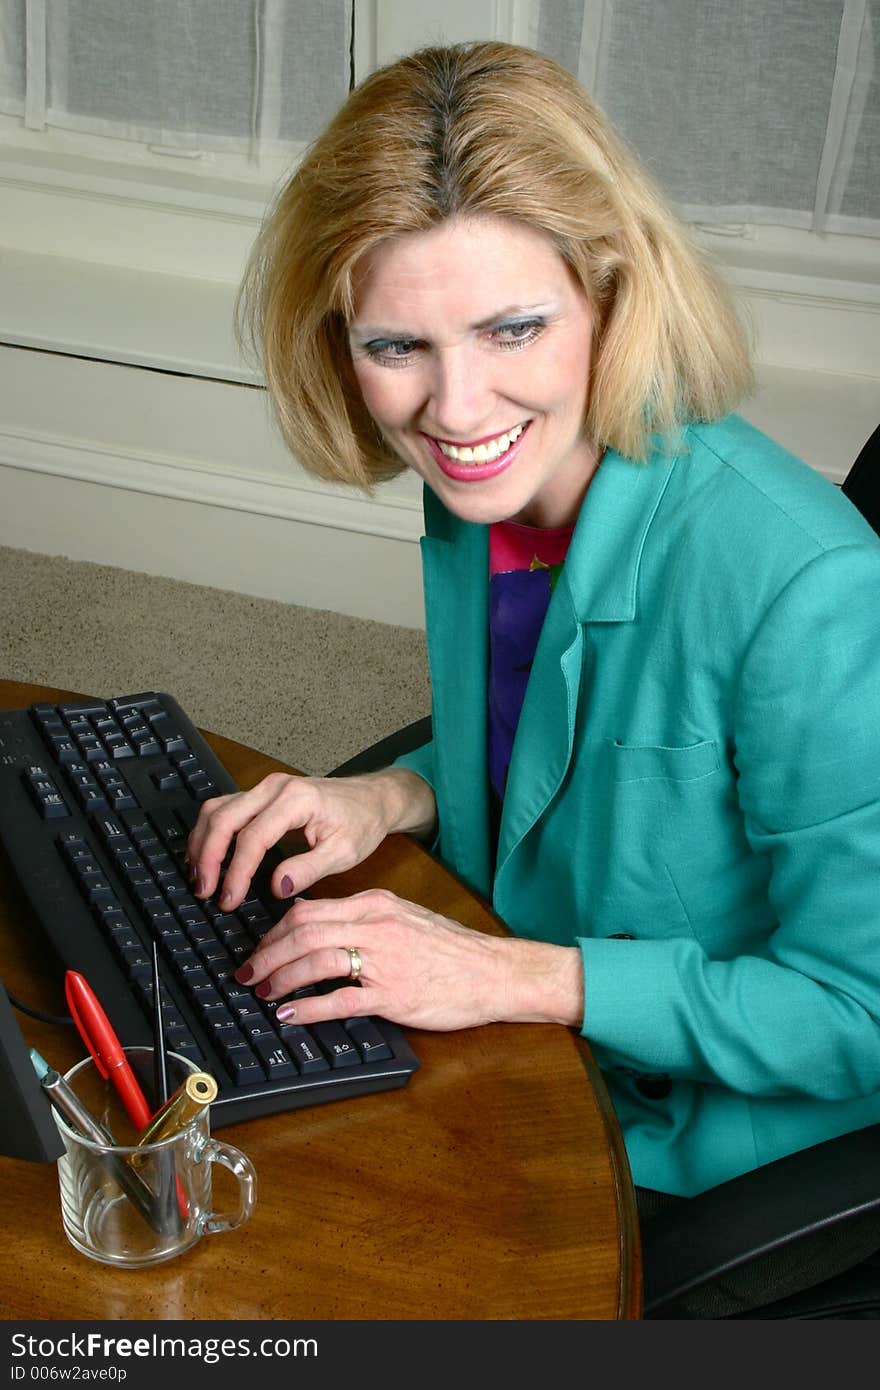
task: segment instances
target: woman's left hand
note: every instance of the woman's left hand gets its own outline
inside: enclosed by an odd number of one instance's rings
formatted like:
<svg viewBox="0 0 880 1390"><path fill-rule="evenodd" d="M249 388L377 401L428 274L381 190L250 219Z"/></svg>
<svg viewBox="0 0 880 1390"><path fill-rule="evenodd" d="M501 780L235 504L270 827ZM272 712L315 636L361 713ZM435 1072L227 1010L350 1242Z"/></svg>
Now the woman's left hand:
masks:
<svg viewBox="0 0 880 1390"><path fill-rule="evenodd" d="M352 967L348 948L356 947L362 966L358 984L342 985L330 992L300 998L278 1008L279 1021L311 1025L320 1021L373 1014L406 1026L447 1031L503 1020L544 1020L579 1025L583 1012L583 986L580 950L536 942L485 935L379 888L341 899L299 899L265 935L253 955L236 971L236 978L264 999L279 1000L307 986L348 976Z"/></svg>

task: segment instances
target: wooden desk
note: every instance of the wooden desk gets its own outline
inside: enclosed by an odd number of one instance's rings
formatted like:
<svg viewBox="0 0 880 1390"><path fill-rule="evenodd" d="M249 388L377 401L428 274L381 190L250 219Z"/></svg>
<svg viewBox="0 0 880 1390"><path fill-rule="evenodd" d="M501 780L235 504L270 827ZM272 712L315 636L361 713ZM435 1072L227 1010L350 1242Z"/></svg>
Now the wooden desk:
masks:
<svg viewBox="0 0 880 1390"><path fill-rule="evenodd" d="M205 1238L189 1253L155 1270L119 1271L92 1263L69 1246L61 1228L56 1167L0 1158L0 1222L6 1254L0 1269L0 1316L7 1319L612 1319L640 1317L640 1254L633 1194L620 1134L600 1076L584 1042L559 1025L496 1025L446 1035L407 1030L422 1067L403 1089L266 1117L222 1129L222 1137L248 1152L259 1174L258 1200L253 1218L236 1232ZM481 931L504 931L485 906L412 841L394 835L360 868L322 885L329 896L382 885ZM13 994L52 1012L67 1013L59 980L21 926L23 909L6 862L0 865L0 974ZM74 1030L38 1024L18 1015L25 1038L63 1068L85 1054ZM281 763L210 733L209 741L241 786L252 785ZM68 692L0 680L0 710L70 696Z"/></svg>

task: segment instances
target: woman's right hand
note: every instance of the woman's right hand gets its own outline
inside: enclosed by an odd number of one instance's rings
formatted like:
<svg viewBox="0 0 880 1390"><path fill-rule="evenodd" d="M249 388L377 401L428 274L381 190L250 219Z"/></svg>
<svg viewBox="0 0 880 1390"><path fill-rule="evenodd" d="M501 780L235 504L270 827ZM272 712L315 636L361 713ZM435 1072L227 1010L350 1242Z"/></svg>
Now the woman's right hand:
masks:
<svg viewBox="0 0 880 1390"><path fill-rule="evenodd" d="M367 858L391 831L403 831L424 835L433 827L436 809L432 788L419 776L405 769L390 768L385 771L347 778L321 778L272 773L253 789L205 801L189 838L187 855L195 896L204 898L217 894L223 860L234 839L234 851L223 880L218 903L228 912L237 908L245 897L252 879L267 850L293 829L302 831L308 848L277 864L270 885L276 897L286 898L302 892L327 875L345 871Z"/></svg>

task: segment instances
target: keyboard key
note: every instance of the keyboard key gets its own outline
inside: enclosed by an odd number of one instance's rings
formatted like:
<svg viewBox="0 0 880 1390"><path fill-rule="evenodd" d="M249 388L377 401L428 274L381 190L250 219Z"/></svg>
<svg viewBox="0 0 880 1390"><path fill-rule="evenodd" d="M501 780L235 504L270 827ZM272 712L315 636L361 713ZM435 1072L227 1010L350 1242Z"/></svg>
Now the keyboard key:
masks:
<svg viewBox="0 0 880 1390"><path fill-rule="evenodd" d="M188 781L188 789L199 803L219 795L220 790L214 782L204 774L197 774Z"/></svg>
<svg viewBox="0 0 880 1390"><path fill-rule="evenodd" d="M127 713L139 712L143 715L150 710L161 711L162 707L156 692L144 692L123 697L117 697L109 700L109 706L121 718Z"/></svg>
<svg viewBox="0 0 880 1390"><path fill-rule="evenodd" d="M304 1027L293 1025L279 1025L279 1031L282 1041L301 1072L306 1075L329 1070L330 1064L311 1035Z"/></svg>
<svg viewBox="0 0 880 1390"><path fill-rule="evenodd" d="M151 933L158 941L164 943L167 938L186 940L179 923L176 918L170 911L162 915L154 916L149 922Z"/></svg>
<svg viewBox="0 0 880 1390"><path fill-rule="evenodd" d="M57 838L57 843L68 862L72 865L78 860L88 857L92 858L91 851L84 838L76 832L72 831L60 834Z"/></svg>
<svg viewBox="0 0 880 1390"><path fill-rule="evenodd" d="M107 788L107 795L111 808L115 811L121 811L134 808L137 804L136 800L132 793L125 787L121 785Z"/></svg>
<svg viewBox="0 0 880 1390"><path fill-rule="evenodd" d="M311 1031L330 1060L332 1068L345 1067L359 1065L360 1056L354 1043L340 1022L332 1020L325 1022L320 1022L312 1025Z"/></svg>
<svg viewBox="0 0 880 1390"><path fill-rule="evenodd" d="M237 934L232 933L224 934L223 939L228 952L232 959L236 968L253 953L253 941L243 933Z"/></svg>
<svg viewBox="0 0 880 1390"><path fill-rule="evenodd" d="M251 1039L252 1046L262 1062L267 1078L272 1081L296 1075L297 1070L290 1054L285 1046L281 1044L275 1036L265 1035Z"/></svg>
<svg viewBox="0 0 880 1390"><path fill-rule="evenodd" d="M354 1042L365 1061L387 1060L393 1056L392 1051L384 1037L372 1019L368 1017L359 1017L345 1020L343 1025Z"/></svg>
<svg viewBox="0 0 880 1390"><path fill-rule="evenodd" d="M163 710L158 713L149 712L148 717L153 734L159 741L163 750L167 753L178 751L185 751L187 747L185 740L168 715Z"/></svg>
<svg viewBox="0 0 880 1390"><path fill-rule="evenodd" d="M225 1053L228 1049L240 1046L244 1040L243 1036L236 1023L231 1017L227 1016L207 1025L207 1030L214 1043Z"/></svg>
<svg viewBox="0 0 880 1390"><path fill-rule="evenodd" d="M139 837L146 841L153 841L158 843L158 837L155 829L146 813L142 808L138 807L134 810L122 813L122 818L132 839Z"/></svg>
<svg viewBox="0 0 880 1390"><path fill-rule="evenodd" d="M115 761L135 756L135 750L123 734L119 732L108 735L104 740L104 746L106 750Z"/></svg>
<svg viewBox="0 0 880 1390"><path fill-rule="evenodd" d="M185 933L196 949L203 943L209 940L215 939L213 929L210 923L205 919L193 921L187 920L178 912L176 915L185 929Z"/></svg>
<svg viewBox="0 0 880 1390"><path fill-rule="evenodd" d="M35 763L29 765L24 771L23 775L28 782L34 783L44 781L51 781L51 775L45 764Z"/></svg>
<svg viewBox="0 0 880 1390"><path fill-rule="evenodd" d="M173 790L182 786L182 780L178 773L167 769L165 770L160 769L151 773L151 779L159 791L164 791Z"/></svg>
<svg viewBox="0 0 880 1390"><path fill-rule="evenodd" d="M226 1065L235 1084L241 1086L259 1083L263 1082L265 1078L264 1071L252 1049L246 1045L227 1048L224 1056Z"/></svg>
<svg viewBox="0 0 880 1390"><path fill-rule="evenodd" d="M83 736L94 737L94 729L88 717L81 715L70 715L66 720L67 727L69 731L75 738L79 738Z"/></svg>
<svg viewBox="0 0 880 1390"><path fill-rule="evenodd" d="M138 756L142 758L161 753L160 743L144 725L131 731L130 736L131 742L136 751Z"/></svg>
<svg viewBox="0 0 880 1390"><path fill-rule="evenodd" d="M189 941L176 919L169 915L169 923L168 927L163 921L161 934L154 930L153 934L160 943L167 958L173 961L185 952L192 954Z"/></svg>
<svg viewBox="0 0 880 1390"><path fill-rule="evenodd" d="M152 962L141 943L139 941L119 948L119 953L124 962L129 975L133 977L138 974L152 976Z"/></svg>
<svg viewBox="0 0 880 1390"><path fill-rule="evenodd" d="M91 904L102 902L108 904L115 904L117 900L109 882L106 878L98 865L83 865L78 867L78 877L82 891L87 901Z"/></svg>
<svg viewBox="0 0 880 1390"><path fill-rule="evenodd" d="M173 807L150 810L150 818L160 838L169 850L176 855L181 853L185 850L188 833L184 828ZM179 777L176 785L180 785Z"/></svg>
<svg viewBox="0 0 880 1390"><path fill-rule="evenodd" d="M107 800L96 784L92 786L81 786L76 789L77 798L80 804L87 814L97 815L110 810Z"/></svg>
<svg viewBox="0 0 880 1390"><path fill-rule="evenodd" d="M278 1032L262 1012L253 1007L252 1010L237 1014L237 1021L244 1035L254 1045L258 1039L268 1038L277 1040Z"/></svg>
<svg viewBox="0 0 880 1390"><path fill-rule="evenodd" d="M50 748L57 762L63 765L81 761L78 746L68 737L51 735L49 741Z"/></svg>
<svg viewBox="0 0 880 1390"><path fill-rule="evenodd" d="M125 827L120 819L113 815L104 815L96 818L95 828L103 841L108 848L113 849L124 847L131 847L131 843Z"/></svg>
<svg viewBox="0 0 880 1390"><path fill-rule="evenodd" d="M69 808L53 779L49 775L43 766L35 764L26 770L24 777L30 796L43 819L65 818L70 814Z"/></svg>
<svg viewBox="0 0 880 1390"><path fill-rule="evenodd" d="M201 1012L205 1014L211 1007L216 1007L222 1010L224 1017L232 1017L231 1012L221 991L213 983L209 983L193 991L193 996L197 1001Z"/></svg>
<svg viewBox="0 0 880 1390"><path fill-rule="evenodd" d="M121 944L130 944L138 940L131 922L119 903L96 903L93 909L93 914L95 918L110 938Z"/></svg>
<svg viewBox="0 0 880 1390"><path fill-rule="evenodd" d="M175 899L174 904L175 914L188 931L192 927L205 927L208 935L202 935L201 940L216 939L215 930L208 921L207 917L196 900L187 893Z"/></svg>
<svg viewBox="0 0 880 1390"><path fill-rule="evenodd" d="M94 716L101 717L107 714L108 708L106 701L84 699L82 700L66 702L58 706L58 711L62 718L67 720L81 716Z"/></svg>
<svg viewBox="0 0 880 1390"><path fill-rule="evenodd" d="M206 1059L201 1049L194 1040L191 1038L180 1042L170 1049L178 1055L182 1056L200 1068L204 1068Z"/></svg>
<svg viewBox="0 0 880 1390"><path fill-rule="evenodd" d="M260 902L246 901L238 908L238 917L244 922L251 932L255 940L259 940L272 924L274 920Z"/></svg>

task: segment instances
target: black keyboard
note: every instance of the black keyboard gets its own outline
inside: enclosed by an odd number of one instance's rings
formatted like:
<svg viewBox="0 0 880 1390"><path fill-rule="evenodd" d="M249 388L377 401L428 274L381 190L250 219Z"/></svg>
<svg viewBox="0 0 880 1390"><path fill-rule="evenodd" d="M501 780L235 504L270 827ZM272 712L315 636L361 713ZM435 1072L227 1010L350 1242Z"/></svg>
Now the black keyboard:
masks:
<svg viewBox="0 0 880 1390"><path fill-rule="evenodd" d="M152 1045L152 941L158 941L166 1045L213 1075L220 1089L212 1107L212 1126L404 1085L420 1063L400 1029L386 1020L365 1016L304 1027L279 1023L273 1008L235 980L233 972L286 907L273 898L267 884L280 854L266 856L244 903L234 913L192 896L183 860L187 838L203 800L239 788L178 703L169 694L146 692L118 698L38 705L0 713L0 839L34 915L64 968L81 972L96 993L121 1041L127 1045Z"/></svg>

